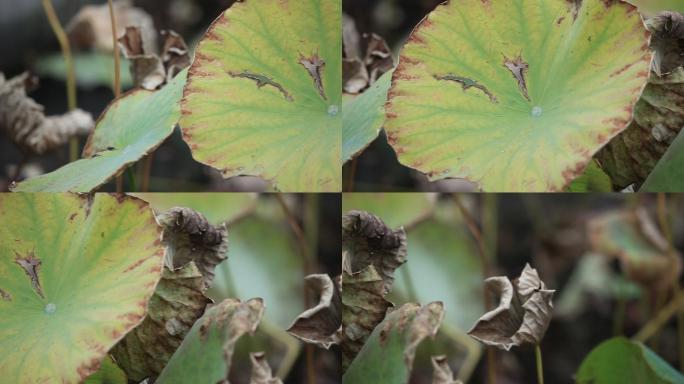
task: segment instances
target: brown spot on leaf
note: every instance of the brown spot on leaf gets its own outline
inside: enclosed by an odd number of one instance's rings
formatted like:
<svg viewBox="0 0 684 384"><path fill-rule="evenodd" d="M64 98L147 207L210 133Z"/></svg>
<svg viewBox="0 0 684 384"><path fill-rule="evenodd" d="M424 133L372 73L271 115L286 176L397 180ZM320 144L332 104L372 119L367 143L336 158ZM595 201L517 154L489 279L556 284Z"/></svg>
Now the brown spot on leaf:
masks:
<svg viewBox="0 0 684 384"><path fill-rule="evenodd" d="M240 73L230 72L229 70L228 74L232 77L237 78L244 78L255 81L258 88L268 85L273 87L280 91L284 95L285 99L291 102L294 100L291 94L280 84L276 82L271 78L264 75L248 72L250 71L245 71Z"/></svg>
<svg viewBox="0 0 684 384"><path fill-rule="evenodd" d="M561 25L561 24L565 18L565 16L561 16L563 17L558 18L556 22L557 25Z"/></svg>
<svg viewBox="0 0 684 384"><path fill-rule="evenodd" d="M77 372L82 382L86 378L90 376L99 370L101 362L101 358L93 358L88 361L83 363L77 368Z"/></svg>
<svg viewBox="0 0 684 384"><path fill-rule="evenodd" d="M16 256L15 263L21 267L30 279L33 290L42 298L45 298L40 282L39 278L39 274L40 266L42 263L41 259L36 258L34 252L32 251L25 257L21 257L19 254L15 252Z"/></svg>
<svg viewBox="0 0 684 384"><path fill-rule="evenodd" d="M5 301L11 301L12 299L10 294L2 289L0 289L0 298Z"/></svg>
<svg viewBox="0 0 684 384"><path fill-rule="evenodd" d="M532 101L531 100L528 94L526 82L524 76L528 69L528 64L524 61L522 59L521 55L519 55L512 60L504 56L504 66L511 72L513 76L516 80L519 88L523 94L523 95L528 101Z"/></svg>
<svg viewBox="0 0 684 384"><path fill-rule="evenodd" d="M327 100L325 93L322 81L322 72L325 65L325 61L319 57L317 52L310 57L306 57L300 54L300 58L299 62L307 71L312 78L320 96L325 100Z"/></svg>
<svg viewBox="0 0 684 384"><path fill-rule="evenodd" d="M582 1L584 0L565 0L569 3L571 14L572 12L573 19L573 23L577 19L579 12L582 6Z"/></svg>
<svg viewBox="0 0 684 384"><path fill-rule="evenodd" d="M498 103L497 99L485 86L481 84L476 81L469 78L458 76L450 73L445 75L433 75L436 80L452 81L457 82L461 84L464 92L471 88L475 88L480 90L489 97L490 101L494 103Z"/></svg>

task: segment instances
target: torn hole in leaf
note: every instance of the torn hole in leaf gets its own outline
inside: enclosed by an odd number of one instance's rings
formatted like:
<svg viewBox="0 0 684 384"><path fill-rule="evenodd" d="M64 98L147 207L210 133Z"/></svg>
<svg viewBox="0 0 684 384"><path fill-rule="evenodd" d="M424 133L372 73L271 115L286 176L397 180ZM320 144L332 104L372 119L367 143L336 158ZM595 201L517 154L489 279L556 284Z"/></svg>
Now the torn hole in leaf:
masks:
<svg viewBox="0 0 684 384"><path fill-rule="evenodd" d="M512 347L528 343L536 345L540 343L551 321L553 304L552 300L555 290L548 290L535 269L526 264L519 278L512 281L504 276L491 277L485 280L486 288L496 294L499 298L498 306L482 316L468 333L472 337L485 344L508 350Z"/></svg>
<svg viewBox="0 0 684 384"><path fill-rule="evenodd" d="M322 72L325 65L325 61L319 57L317 52L310 57L305 57L300 54L300 58L299 62L307 71L312 78L320 96L325 100L327 100L325 93L322 80Z"/></svg>
<svg viewBox="0 0 684 384"><path fill-rule="evenodd" d="M525 98L529 101L531 101L529 96L525 79L525 74L528 69L528 64L522 60L522 56L519 55L512 60L504 56L504 65L511 73L516 80L519 88Z"/></svg>
<svg viewBox="0 0 684 384"><path fill-rule="evenodd" d="M218 226L211 225L202 214L187 208L175 207L157 216L158 221L164 229L163 240L167 247L167 253L166 264L173 270L178 269L193 261L203 276L205 287L208 287L213 279L215 266L227 258L228 244L227 229L224 223Z"/></svg>
<svg viewBox="0 0 684 384"><path fill-rule="evenodd" d="M331 345L339 343L339 335L342 325L342 303L339 290L335 283L328 275L322 274L317 274L306 276L305 281L308 288L316 292L319 298L318 304L299 315L286 331L301 340L328 349Z"/></svg>
<svg viewBox="0 0 684 384"><path fill-rule="evenodd" d="M282 384L282 380L273 377L272 370L267 361L264 352L257 352L253 353L250 353L250 359L252 368L251 371L250 384Z"/></svg>
<svg viewBox="0 0 684 384"><path fill-rule="evenodd" d="M494 103L498 103L497 98L483 85L472 79L451 74L444 75L434 75L435 80L453 81L461 84L464 92L471 88L475 88L480 90L489 97L490 101Z"/></svg>
<svg viewBox="0 0 684 384"><path fill-rule="evenodd" d="M74 110L62 115L54 116L45 116L44 107L27 96L27 90L35 89L38 84L37 78L24 73L9 80L5 79L4 74L0 72L0 130L4 131L7 136L24 151L33 154L40 155L57 148L67 143L71 137L85 135L94 129L95 123L90 114L79 109Z"/></svg>
<svg viewBox="0 0 684 384"><path fill-rule="evenodd" d="M228 74L232 77L237 78L243 78L255 81L258 88L263 87L267 85L271 86L275 88L282 93L286 100L291 101L289 102L295 101L293 97L283 86L276 82L271 78L264 75L257 74L246 71L240 73L230 72L229 70Z"/></svg>
<svg viewBox="0 0 684 384"><path fill-rule="evenodd" d="M40 267L42 263L41 259L36 258L34 252L30 252L26 257L22 257L22 256L15 252L16 257L14 262L21 267L29 278L33 289L40 297L44 299L45 297L40 283L39 274Z"/></svg>

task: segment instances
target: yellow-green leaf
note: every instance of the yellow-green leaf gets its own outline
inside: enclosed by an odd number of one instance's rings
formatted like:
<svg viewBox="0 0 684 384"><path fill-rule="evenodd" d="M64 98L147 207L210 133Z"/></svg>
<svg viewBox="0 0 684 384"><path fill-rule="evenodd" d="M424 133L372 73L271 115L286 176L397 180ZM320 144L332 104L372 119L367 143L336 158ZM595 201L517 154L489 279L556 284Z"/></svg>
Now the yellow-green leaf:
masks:
<svg viewBox="0 0 684 384"><path fill-rule="evenodd" d="M283 191L312 192L341 190L341 0L248 0L236 3L215 21L200 43L191 69L182 104L183 114L180 125L196 159L221 171L224 176L255 175L272 181L277 189Z"/></svg>
<svg viewBox="0 0 684 384"><path fill-rule="evenodd" d="M0 345L2 381L14 383L61 382L80 382L98 370L109 349L128 332L141 322L147 311L147 304L161 275L164 251L160 241L161 231L146 203L134 198L97 194L91 197L68 194L7 194L0 197L0 215L6 225L0 226Z"/></svg>
<svg viewBox="0 0 684 384"><path fill-rule="evenodd" d="M488 191L560 191L581 174L594 153L628 125L633 107L648 77L651 55L648 50L648 34L635 7L620 1L511 0L501 1L462 0L445 3L425 18L412 34L403 49L388 97L386 131L401 163L426 173L432 181L452 177L466 178Z"/></svg>

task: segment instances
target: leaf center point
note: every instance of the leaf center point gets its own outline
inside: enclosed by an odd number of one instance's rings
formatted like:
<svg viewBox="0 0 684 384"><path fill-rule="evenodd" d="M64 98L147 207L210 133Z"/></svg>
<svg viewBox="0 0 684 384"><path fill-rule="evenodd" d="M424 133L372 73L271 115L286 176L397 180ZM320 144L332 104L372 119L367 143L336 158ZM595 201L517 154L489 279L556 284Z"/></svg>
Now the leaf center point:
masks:
<svg viewBox="0 0 684 384"><path fill-rule="evenodd" d="M541 117L541 116L543 112L542 108L539 106L534 106L531 111L531 115L536 118Z"/></svg>
<svg viewBox="0 0 684 384"><path fill-rule="evenodd" d="M56 304L52 303L47 303L43 311L47 314L53 314L55 311L56 313Z"/></svg>

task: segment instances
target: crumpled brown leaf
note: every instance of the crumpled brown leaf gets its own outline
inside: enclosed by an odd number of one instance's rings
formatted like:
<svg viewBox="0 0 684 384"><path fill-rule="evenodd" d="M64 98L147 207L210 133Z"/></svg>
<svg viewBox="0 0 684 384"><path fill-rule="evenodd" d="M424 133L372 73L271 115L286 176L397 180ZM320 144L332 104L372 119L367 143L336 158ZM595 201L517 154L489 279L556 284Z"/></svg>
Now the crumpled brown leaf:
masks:
<svg viewBox="0 0 684 384"><path fill-rule="evenodd" d="M274 378L272 375L272 371L266 360L264 352L257 352L255 353L250 353L250 359L252 364L252 368L250 380L250 384L282 384L282 380L279 378Z"/></svg>
<svg viewBox="0 0 684 384"><path fill-rule="evenodd" d="M7 136L24 151L31 154L41 155L67 143L71 137L79 135L86 135L93 129L95 124L90 114L79 109L57 116L46 117L42 106L27 96L27 89L32 91L37 85L37 80L26 73L20 75L9 80L5 79L4 74L0 72L0 130L4 131Z"/></svg>
<svg viewBox="0 0 684 384"><path fill-rule="evenodd" d="M164 229L163 240L167 247L166 265L173 270L179 269L193 260L204 278L204 284L207 288L213 279L215 266L227 258L228 244L227 229L224 223L218 226L211 225L202 214L188 208L176 207L158 215L157 219Z"/></svg>
<svg viewBox="0 0 684 384"><path fill-rule="evenodd" d="M369 265L373 265L384 281L384 293L390 292L394 279L394 271L407 260L406 247L406 235L404 229L393 230L388 227L378 217L366 212L353 210L344 215L342 221L342 240L343 244L342 269L348 274L354 274L364 269Z"/></svg>
<svg viewBox="0 0 684 384"><path fill-rule="evenodd" d="M105 52L113 52L113 44L110 13L108 3L99 5L86 5L71 19L65 28L72 46L78 49L93 49ZM133 7L131 0L119 0L113 2L118 34L123 34L126 27L133 26L141 28L145 46L156 46L157 42L156 31L152 17L141 8Z"/></svg>
<svg viewBox="0 0 684 384"><path fill-rule="evenodd" d="M664 289L671 286L672 282L680 275L682 270L680 253L674 249L670 250L668 242L662 234L648 213L643 207L635 210L617 211L609 212L591 219L587 227L591 246L596 252L619 260L622 270L629 279L641 284L658 289Z"/></svg>
<svg viewBox="0 0 684 384"><path fill-rule="evenodd" d="M343 89L345 93L354 94L360 93L375 82L380 76L394 67L394 63L391 51L383 38L375 34L366 34L360 35L352 18L343 14Z"/></svg>
<svg viewBox="0 0 684 384"><path fill-rule="evenodd" d="M493 277L489 278L485 281L486 287L500 297L498 306L482 316L468 333L472 337L485 344L508 350L514 346L519 346L526 343L537 345L541 342L551 320L553 307L552 300L555 290L548 290L535 269L526 264L519 278L512 281L505 276Z"/></svg>
<svg viewBox="0 0 684 384"><path fill-rule="evenodd" d="M126 28L124 35L119 38L119 43L125 57L131 61L130 70L135 86L150 90L155 90L171 80L176 75L191 64L188 46L180 35L172 31L163 31L162 36L164 40L161 47L149 45L143 37L142 31L139 27L131 26Z"/></svg>
<svg viewBox="0 0 684 384"><path fill-rule="evenodd" d="M671 144L684 125L684 16L674 12L663 12L647 21L647 26L652 33L651 48L655 51L651 75L641 97L634 108L632 120L625 131L617 136L596 155L603 168L617 187L624 188L632 184L641 185Z"/></svg>
<svg viewBox="0 0 684 384"><path fill-rule="evenodd" d="M448 364L447 356L442 355L437 356L433 356L431 360L433 368L433 373L432 384L461 384L463 383L459 380L454 379L452 371Z"/></svg>
<svg viewBox="0 0 684 384"><path fill-rule="evenodd" d="M305 283L308 288L316 292L319 297L319 301L317 305L308 309L298 316L293 323L287 330L288 333L305 342L317 345L326 349L339 342L339 332L341 332L342 322L342 303L339 290L334 281L327 274L315 274L305 277Z"/></svg>
<svg viewBox="0 0 684 384"><path fill-rule="evenodd" d="M148 304L148 314L141 324L123 338L111 351L118 364L125 372L129 379L139 381L149 377L155 378L162 370L185 337L196 320L202 316L206 307L212 301L204 295L205 289L202 275L192 261L180 269L172 272L167 266L163 269L162 277L153 295Z"/></svg>
<svg viewBox="0 0 684 384"><path fill-rule="evenodd" d="M343 244L342 267L342 330L340 343L342 351L342 368L346 370L374 329L384 318L388 308L394 306L384 298L390 292L394 279L394 270L407 261L405 231L401 228L395 231L386 226L378 217L363 211L350 211L342 218L342 238Z"/></svg>
<svg viewBox="0 0 684 384"><path fill-rule="evenodd" d="M343 271L342 280L342 331L340 337L340 344L342 352L342 365L343 371L347 369L377 325L382 322L389 308L393 307L393 304L385 299L385 288L383 279L372 264L360 271L352 274Z"/></svg>

